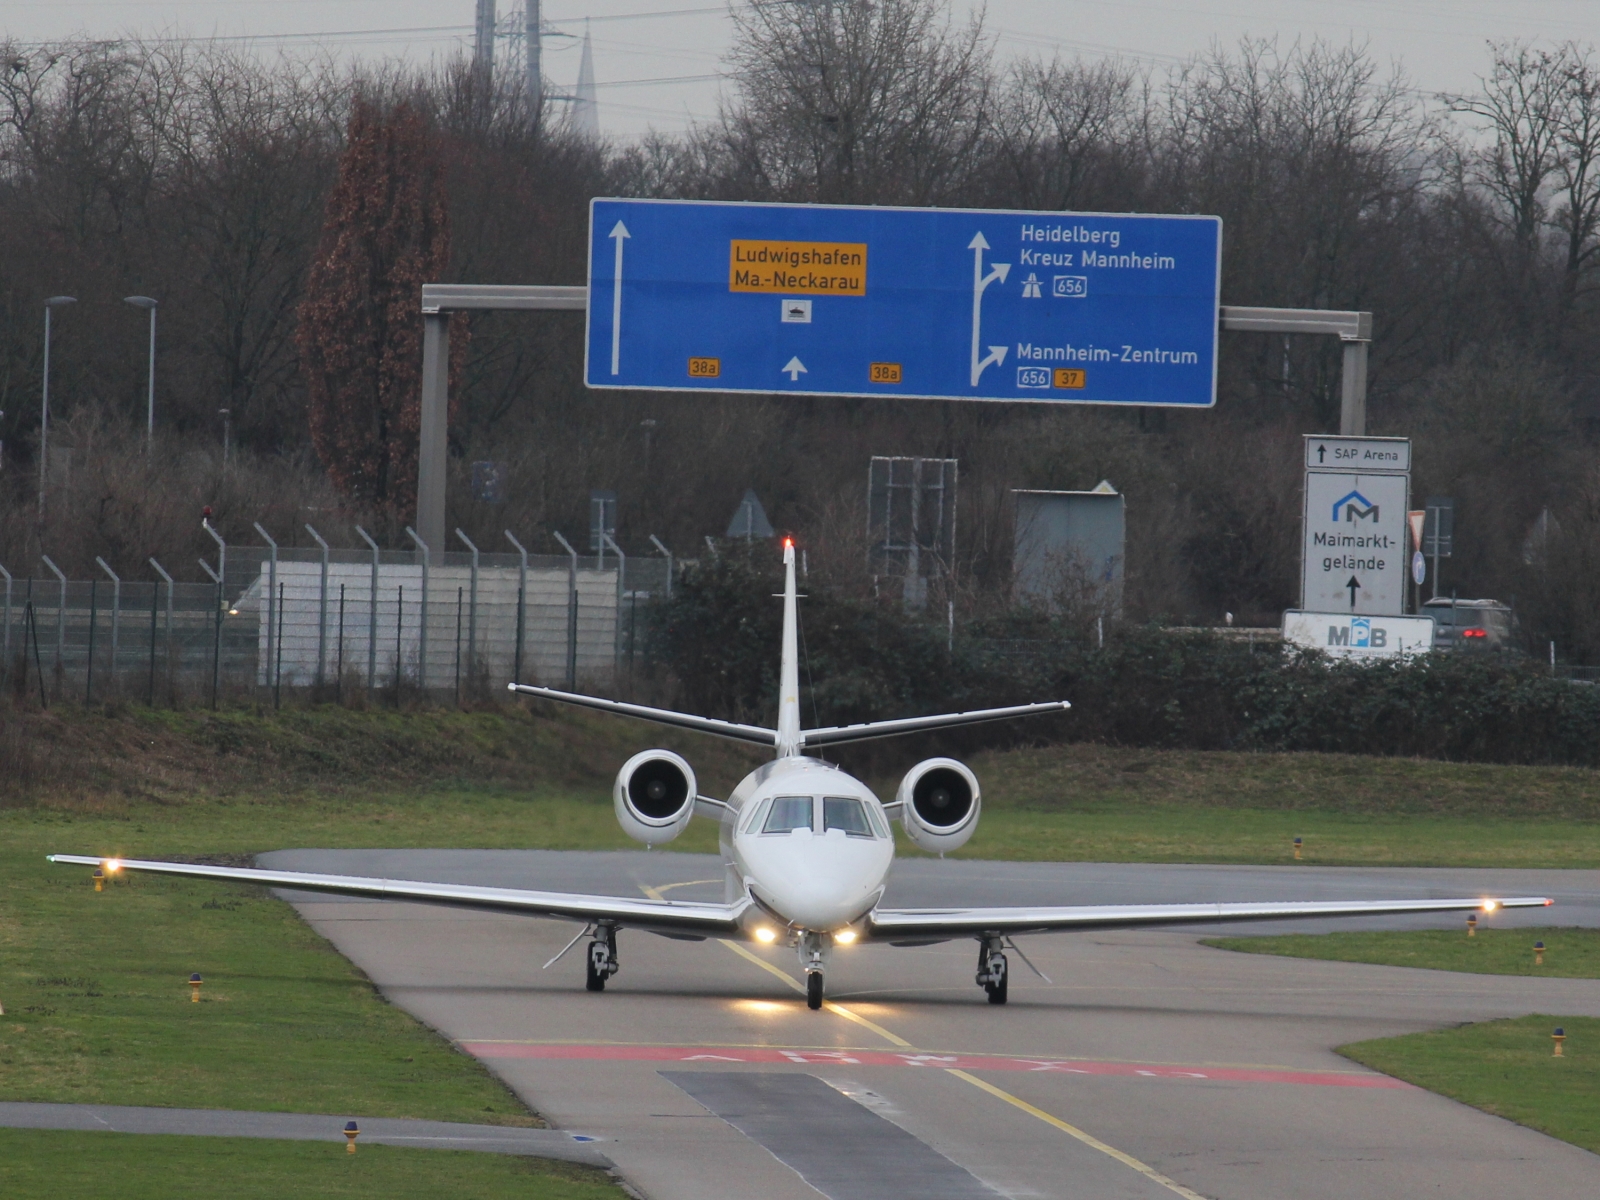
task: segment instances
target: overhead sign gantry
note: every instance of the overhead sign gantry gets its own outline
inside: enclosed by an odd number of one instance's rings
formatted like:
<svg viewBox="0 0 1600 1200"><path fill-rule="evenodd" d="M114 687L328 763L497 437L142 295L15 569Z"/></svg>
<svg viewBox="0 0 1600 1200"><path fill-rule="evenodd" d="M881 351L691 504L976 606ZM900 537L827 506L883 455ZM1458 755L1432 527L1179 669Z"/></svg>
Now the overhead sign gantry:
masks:
<svg viewBox="0 0 1600 1200"><path fill-rule="evenodd" d="M1209 407L1216 402L1217 330L1337 336L1343 347L1341 435L1364 434L1370 312L1219 306L1220 220L1204 217L595 200L591 209L590 286L425 284L420 298L424 324L416 529L431 548L444 546L449 316L459 311L570 311L587 313L586 382L604 388Z"/></svg>
<svg viewBox="0 0 1600 1200"><path fill-rule="evenodd" d="M1210 407L1215 401L1222 222L1209 216L1160 216L598 199L591 202L586 382L594 388Z"/></svg>

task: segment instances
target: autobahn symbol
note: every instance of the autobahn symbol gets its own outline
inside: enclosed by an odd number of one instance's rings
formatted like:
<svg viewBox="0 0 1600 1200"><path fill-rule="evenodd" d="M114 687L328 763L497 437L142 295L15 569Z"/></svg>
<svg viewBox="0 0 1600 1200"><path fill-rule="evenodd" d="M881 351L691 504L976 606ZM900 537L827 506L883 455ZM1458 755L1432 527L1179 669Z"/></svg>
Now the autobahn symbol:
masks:
<svg viewBox="0 0 1600 1200"><path fill-rule="evenodd" d="M1202 407L1215 403L1221 222L1218 218L598 199L591 206L585 382L598 388L1127 404ZM1073 372L1070 386L1052 382L1062 369Z"/></svg>

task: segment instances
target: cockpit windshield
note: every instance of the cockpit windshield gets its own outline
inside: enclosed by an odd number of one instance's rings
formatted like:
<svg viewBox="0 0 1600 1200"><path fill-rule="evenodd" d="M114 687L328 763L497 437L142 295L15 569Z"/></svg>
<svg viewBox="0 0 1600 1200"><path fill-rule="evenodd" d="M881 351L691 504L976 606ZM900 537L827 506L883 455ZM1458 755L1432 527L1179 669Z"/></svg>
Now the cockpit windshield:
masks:
<svg viewBox="0 0 1600 1200"><path fill-rule="evenodd" d="M813 829L813 798L808 796L779 796L774 799L762 828L762 833L787 833L797 829Z"/></svg>
<svg viewBox="0 0 1600 1200"><path fill-rule="evenodd" d="M861 800L853 797L825 797L823 802L824 814L824 830L842 829L849 836L872 838L874 832L869 824L865 806Z"/></svg>

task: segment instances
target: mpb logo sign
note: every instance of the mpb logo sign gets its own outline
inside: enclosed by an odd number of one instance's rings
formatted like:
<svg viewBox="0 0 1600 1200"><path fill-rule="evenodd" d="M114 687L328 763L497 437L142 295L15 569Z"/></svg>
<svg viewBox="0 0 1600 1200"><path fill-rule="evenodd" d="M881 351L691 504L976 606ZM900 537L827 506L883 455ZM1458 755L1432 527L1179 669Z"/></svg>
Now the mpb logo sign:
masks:
<svg viewBox="0 0 1600 1200"><path fill-rule="evenodd" d="M1329 624L1326 647L1356 649L1385 650L1388 646L1388 632L1383 626L1374 627L1372 621L1366 618L1352 618L1347 623Z"/></svg>

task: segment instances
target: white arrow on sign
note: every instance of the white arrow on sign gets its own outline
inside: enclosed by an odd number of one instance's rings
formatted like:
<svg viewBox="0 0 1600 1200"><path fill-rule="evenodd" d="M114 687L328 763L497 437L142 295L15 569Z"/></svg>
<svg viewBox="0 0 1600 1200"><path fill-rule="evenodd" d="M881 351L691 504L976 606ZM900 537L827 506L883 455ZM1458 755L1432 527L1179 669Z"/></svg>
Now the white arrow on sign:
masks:
<svg viewBox="0 0 1600 1200"><path fill-rule="evenodd" d="M620 218L608 236L615 240L612 318L612 333L610 373L614 376L619 374L620 354L621 286L623 273L624 243L631 235Z"/></svg>
<svg viewBox="0 0 1600 1200"><path fill-rule="evenodd" d="M792 382L797 382L798 378L801 373L808 373L806 368L795 355L779 372L788 374Z"/></svg>
<svg viewBox="0 0 1600 1200"><path fill-rule="evenodd" d="M983 272L982 253L990 247L980 230L968 245L974 252L971 346L971 386L976 387L986 366L1003 364L1007 351L1007 346L988 346L989 354L980 359L981 326L981 306L983 293L990 284L997 281L1004 282L1010 269L1010 263L994 263L986 276Z"/></svg>

